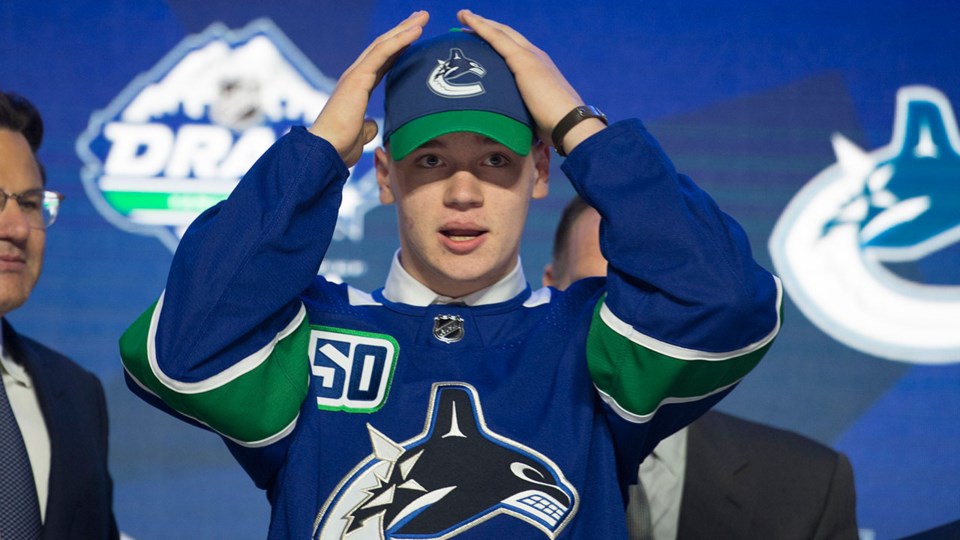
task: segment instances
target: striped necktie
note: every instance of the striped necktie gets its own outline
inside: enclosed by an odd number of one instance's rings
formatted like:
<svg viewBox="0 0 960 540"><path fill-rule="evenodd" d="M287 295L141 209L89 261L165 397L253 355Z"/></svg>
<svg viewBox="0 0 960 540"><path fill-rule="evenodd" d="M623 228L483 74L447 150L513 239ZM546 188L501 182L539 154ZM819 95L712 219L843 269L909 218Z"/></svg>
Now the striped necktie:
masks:
<svg viewBox="0 0 960 540"><path fill-rule="evenodd" d="M639 483L628 486L627 520L628 536L630 540L653 540L653 528L649 502L646 492L642 483L638 482Z"/></svg>
<svg viewBox="0 0 960 540"><path fill-rule="evenodd" d="M5 540L23 539L28 540L39 539L42 527L37 494L31 466L22 435L18 424L11 408L5 387L0 377L0 539Z"/></svg>

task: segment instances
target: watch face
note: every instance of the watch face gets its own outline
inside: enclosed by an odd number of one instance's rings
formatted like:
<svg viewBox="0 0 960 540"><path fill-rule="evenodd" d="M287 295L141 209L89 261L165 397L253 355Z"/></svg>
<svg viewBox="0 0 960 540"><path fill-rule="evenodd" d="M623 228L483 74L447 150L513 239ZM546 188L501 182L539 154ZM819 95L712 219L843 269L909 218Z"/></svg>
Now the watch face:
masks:
<svg viewBox="0 0 960 540"><path fill-rule="evenodd" d="M590 117L595 117L603 121L606 125L607 121L605 114L598 108L594 106L586 106L584 112L592 113Z"/></svg>

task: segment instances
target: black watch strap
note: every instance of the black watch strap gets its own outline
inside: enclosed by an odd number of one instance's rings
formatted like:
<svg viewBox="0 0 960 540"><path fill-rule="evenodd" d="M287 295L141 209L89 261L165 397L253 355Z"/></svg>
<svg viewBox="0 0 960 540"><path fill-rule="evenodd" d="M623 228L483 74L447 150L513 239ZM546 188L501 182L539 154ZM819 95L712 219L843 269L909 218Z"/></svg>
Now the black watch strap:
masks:
<svg viewBox="0 0 960 540"><path fill-rule="evenodd" d="M584 120L591 118L597 118L607 125L608 121L605 115L597 108L593 106L585 105L574 108L557 123L552 132L551 136L556 152L561 156L567 156L562 145L563 139L572 128Z"/></svg>

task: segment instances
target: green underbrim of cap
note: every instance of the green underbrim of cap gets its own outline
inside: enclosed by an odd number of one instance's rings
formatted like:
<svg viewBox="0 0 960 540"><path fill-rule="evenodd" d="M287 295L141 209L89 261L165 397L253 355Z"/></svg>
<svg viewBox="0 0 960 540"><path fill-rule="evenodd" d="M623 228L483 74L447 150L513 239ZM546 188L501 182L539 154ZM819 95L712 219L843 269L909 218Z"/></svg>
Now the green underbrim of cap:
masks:
<svg viewBox="0 0 960 540"><path fill-rule="evenodd" d="M418 147L429 141L446 134L457 132L471 132L480 134L496 141L522 157L529 154L533 138L532 130L524 124L501 114L485 111L464 110L439 112L412 120L394 131L389 137L389 148L392 159L400 161Z"/></svg>

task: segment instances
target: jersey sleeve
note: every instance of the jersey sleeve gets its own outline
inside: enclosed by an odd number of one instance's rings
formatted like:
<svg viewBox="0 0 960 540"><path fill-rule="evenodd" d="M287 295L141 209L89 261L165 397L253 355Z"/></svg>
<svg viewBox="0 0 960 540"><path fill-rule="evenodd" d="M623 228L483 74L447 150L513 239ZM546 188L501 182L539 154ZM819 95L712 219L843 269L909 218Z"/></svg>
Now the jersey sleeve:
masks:
<svg viewBox="0 0 960 540"><path fill-rule="evenodd" d="M180 416L210 428L239 445L257 448L272 444L293 430L309 383L309 366L305 351L310 328L299 295L311 285L332 237L348 171L331 145L302 128L296 128L277 141L247 173L227 200L202 213L185 233L174 256L166 287L159 300L134 322L120 339L121 358L132 388L151 403L161 403Z"/></svg>
<svg viewBox="0 0 960 540"><path fill-rule="evenodd" d="M782 293L778 280L754 261L745 232L733 219L720 210L712 199L689 178L676 172L671 162L638 120L617 123L579 144L562 166L581 196L601 214L600 247L609 264L606 291L595 308L586 345L588 366L598 394L622 424L645 425L644 455L657 441L696 418L733 388L761 359L779 330Z"/></svg>

